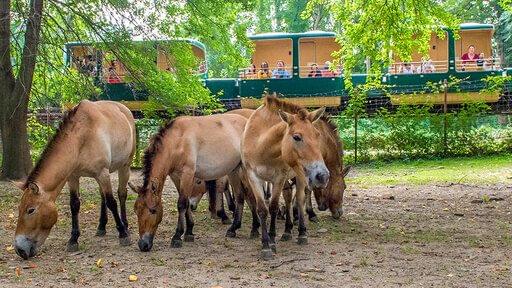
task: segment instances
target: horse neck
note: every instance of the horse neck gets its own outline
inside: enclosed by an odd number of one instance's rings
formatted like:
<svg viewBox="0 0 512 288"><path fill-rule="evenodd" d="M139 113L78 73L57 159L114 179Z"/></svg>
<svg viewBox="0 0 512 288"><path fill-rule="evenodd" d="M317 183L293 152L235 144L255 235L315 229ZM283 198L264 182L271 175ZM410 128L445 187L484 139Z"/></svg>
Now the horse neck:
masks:
<svg viewBox="0 0 512 288"><path fill-rule="evenodd" d="M172 161L171 157L171 153L169 145L165 145L157 152L152 161L151 169L149 177L151 178L147 180L156 179L161 187L166 179L167 175L169 175L174 171L175 161Z"/></svg>
<svg viewBox="0 0 512 288"><path fill-rule="evenodd" d="M66 137L54 145L50 154L41 160L40 169L36 178L35 181L43 190L51 194L53 200L57 197L70 176L79 164L78 162L79 154L79 138L76 134L71 137Z"/></svg>
<svg viewBox="0 0 512 288"><path fill-rule="evenodd" d="M265 108L259 111L254 120L258 120L261 125L254 127L254 131L260 135L262 135L257 142L260 147L265 147L264 152L265 156L270 158L277 157L281 156L281 144L283 137L284 133L286 132L287 126L280 118L280 117L271 111L270 111Z"/></svg>

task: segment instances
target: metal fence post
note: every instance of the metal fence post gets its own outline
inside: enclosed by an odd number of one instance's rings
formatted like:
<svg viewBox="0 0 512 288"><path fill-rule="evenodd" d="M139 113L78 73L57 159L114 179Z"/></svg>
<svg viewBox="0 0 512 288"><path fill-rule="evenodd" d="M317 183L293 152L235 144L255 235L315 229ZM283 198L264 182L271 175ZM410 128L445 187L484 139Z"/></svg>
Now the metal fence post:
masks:
<svg viewBox="0 0 512 288"><path fill-rule="evenodd" d="M448 150L447 135L447 113L448 109L447 104L447 98L448 88L447 81L445 78L443 82L444 90L444 96L443 115L443 139L444 151L444 155L446 155Z"/></svg>
<svg viewBox="0 0 512 288"><path fill-rule="evenodd" d="M358 127L358 115L356 112L354 119L354 164L358 163L357 162L357 157L358 141L358 137L357 133Z"/></svg>

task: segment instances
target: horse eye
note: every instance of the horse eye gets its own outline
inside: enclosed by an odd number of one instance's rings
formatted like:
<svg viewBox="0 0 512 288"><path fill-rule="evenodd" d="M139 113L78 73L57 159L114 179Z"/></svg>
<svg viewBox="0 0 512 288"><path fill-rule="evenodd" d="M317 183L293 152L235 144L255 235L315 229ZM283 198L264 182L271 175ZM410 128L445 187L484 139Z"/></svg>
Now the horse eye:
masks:
<svg viewBox="0 0 512 288"><path fill-rule="evenodd" d="M293 134L293 136L292 136L294 140L298 142L302 141L302 136L299 134Z"/></svg>
<svg viewBox="0 0 512 288"><path fill-rule="evenodd" d="M34 213L35 212L35 208L29 208L27 211L28 215L30 215Z"/></svg>

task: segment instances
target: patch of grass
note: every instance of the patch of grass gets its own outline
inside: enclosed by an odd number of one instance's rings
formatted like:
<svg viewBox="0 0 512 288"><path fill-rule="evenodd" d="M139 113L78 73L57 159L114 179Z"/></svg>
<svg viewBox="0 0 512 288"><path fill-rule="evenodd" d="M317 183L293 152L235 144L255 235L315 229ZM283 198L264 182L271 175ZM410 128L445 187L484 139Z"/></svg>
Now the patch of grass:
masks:
<svg viewBox="0 0 512 288"><path fill-rule="evenodd" d="M402 253L412 255L420 254L421 251L416 247L412 245L408 244L401 246L401 248L400 249Z"/></svg>
<svg viewBox="0 0 512 288"><path fill-rule="evenodd" d="M166 263L165 259L161 258L153 257L150 259L152 264L156 266L165 266L166 264Z"/></svg>
<svg viewBox="0 0 512 288"><path fill-rule="evenodd" d="M471 157L449 158L430 160L399 161L387 163L380 162L358 165L356 169L358 173L353 177L347 177L348 184L359 184L367 186L378 185L394 185L405 184L420 185L436 183L462 183L481 184L512 183L512 160L511 162L512 155L507 154L505 155L500 155L481 157Z"/></svg>
<svg viewBox="0 0 512 288"><path fill-rule="evenodd" d="M387 228L384 232L383 237L384 241L388 242L403 243L420 243L424 244L437 242L441 243L449 241L450 239L447 232L440 230L426 230L408 231L398 228L392 226Z"/></svg>

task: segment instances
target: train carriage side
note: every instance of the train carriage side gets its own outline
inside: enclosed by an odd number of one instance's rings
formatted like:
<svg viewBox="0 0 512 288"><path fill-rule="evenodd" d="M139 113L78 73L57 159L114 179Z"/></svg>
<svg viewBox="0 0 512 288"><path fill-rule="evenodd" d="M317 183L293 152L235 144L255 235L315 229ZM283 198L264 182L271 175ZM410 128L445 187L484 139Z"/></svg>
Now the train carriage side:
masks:
<svg viewBox="0 0 512 288"><path fill-rule="evenodd" d="M77 70L88 77L93 77L96 85L101 88L101 92L97 100L111 100L121 102L133 111L138 111L143 110L148 100L148 96L146 91L139 89L135 89L129 79L129 73L125 66L109 51L102 51L96 48L93 43L72 42L65 45L65 64L69 67ZM173 68L173 64L172 51L168 51L167 43L175 41L184 41L190 45L193 53L198 59L199 66L195 72L199 79L206 79L208 71L205 46L201 42L191 39L178 39L174 40L151 41L150 45L155 45L157 50L155 62L159 70L172 72ZM146 41L136 42L141 43L147 44Z"/></svg>

